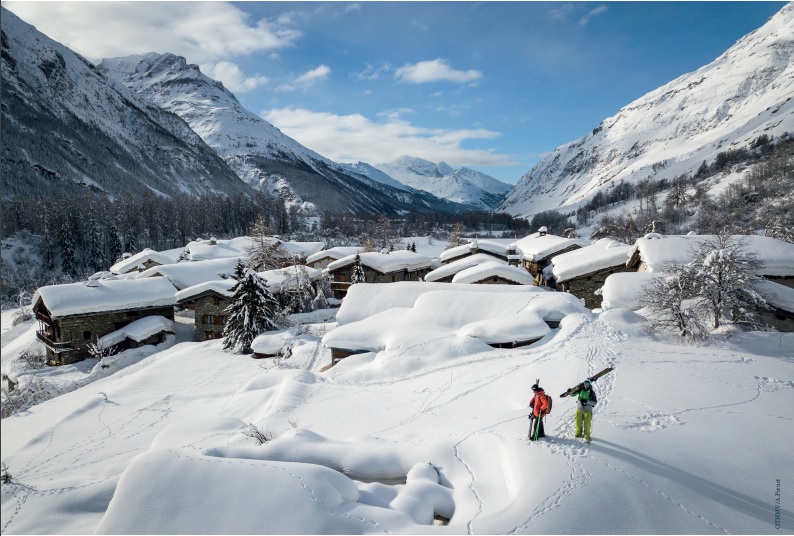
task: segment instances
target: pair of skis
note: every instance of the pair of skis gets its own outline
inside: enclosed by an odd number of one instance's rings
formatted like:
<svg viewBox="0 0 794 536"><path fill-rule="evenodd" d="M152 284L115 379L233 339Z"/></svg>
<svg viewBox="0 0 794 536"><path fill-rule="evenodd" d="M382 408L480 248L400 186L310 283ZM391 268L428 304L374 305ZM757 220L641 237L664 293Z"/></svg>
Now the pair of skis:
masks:
<svg viewBox="0 0 794 536"><path fill-rule="evenodd" d="M542 417L543 416L539 415L534 426L530 428L529 439L532 440L537 441ZM614 370L613 367L608 367L592 376L587 379L591 382L594 382L601 377ZM583 382L582 382L566 391L559 396L564 398L583 389ZM539 377L536 381L536 385L540 385Z"/></svg>

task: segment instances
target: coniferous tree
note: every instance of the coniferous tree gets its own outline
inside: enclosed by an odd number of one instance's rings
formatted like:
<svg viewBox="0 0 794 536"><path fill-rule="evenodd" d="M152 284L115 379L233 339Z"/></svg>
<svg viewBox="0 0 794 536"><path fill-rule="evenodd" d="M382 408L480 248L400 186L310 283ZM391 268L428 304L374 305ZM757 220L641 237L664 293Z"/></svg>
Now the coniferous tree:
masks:
<svg viewBox="0 0 794 536"><path fill-rule="evenodd" d="M96 219L92 218L88 222L89 242L88 257L87 262L90 269L96 272L107 268L101 231L98 223Z"/></svg>
<svg viewBox="0 0 794 536"><path fill-rule="evenodd" d="M62 266L64 273L73 276L77 275L77 270L74 246L74 230L71 222L67 217L63 221L61 229L61 250Z"/></svg>
<svg viewBox="0 0 794 536"><path fill-rule="evenodd" d="M364 283L366 282L366 276L361 262L360 255L356 253L354 264L354 266L351 278L351 284Z"/></svg>
<svg viewBox="0 0 794 536"><path fill-rule="evenodd" d="M108 229L108 235L109 263L107 264L113 264L119 260L123 252L123 247L122 238L114 222L110 222Z"/></svg>
<svg viewBox="0 0 794 536"><path fill-rule="evenodd" d="M237 281L231 290L233 291L232 303L224 310L229 316L223 332L223 349L232 349L240 345L242 353L247 354L252 352L251 345L255 337L262 332L279 329L278 325L274 319L278 310L278 303L270 292L265 281L253 271L245 268L242 262L238 260L235 270L234 276Z"/></svg>

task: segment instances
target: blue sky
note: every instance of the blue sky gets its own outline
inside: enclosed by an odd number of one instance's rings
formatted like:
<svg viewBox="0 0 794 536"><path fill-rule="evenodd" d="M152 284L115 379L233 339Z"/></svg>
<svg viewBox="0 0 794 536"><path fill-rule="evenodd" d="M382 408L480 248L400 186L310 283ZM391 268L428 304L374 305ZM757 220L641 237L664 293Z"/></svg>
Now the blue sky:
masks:
<svg viewBox="0 0 794 536"><path fill-rule="evenodd" d="M386 162L405 154L479 170L513 184L546 153L591 131L602 120L653 89L714 60L741 37L762 25L785 4L781 2L140 2L11 2L2 4L46 34L92 60L152 51L176 53L199 65L205 73L224 82L245 106L306 146L338 162Z"/></svg>

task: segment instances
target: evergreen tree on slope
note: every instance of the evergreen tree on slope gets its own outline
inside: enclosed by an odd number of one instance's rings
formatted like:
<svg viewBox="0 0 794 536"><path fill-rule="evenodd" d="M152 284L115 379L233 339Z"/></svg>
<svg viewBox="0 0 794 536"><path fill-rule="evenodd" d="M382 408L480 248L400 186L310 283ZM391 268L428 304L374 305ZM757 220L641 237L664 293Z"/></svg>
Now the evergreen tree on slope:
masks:
<svg viewBox="0 0 794 536"><path fill-rule="evenodd" d="M356 253L354 264L353 272L351 278L351 284L362 283L366 283L366 276L361 262L360 255Z"/></svg>
<svg viewBox="0 0 794 536"><path fill-rule="evenodd" d="M274 320L278 310L278 303L268 289L266 282L253 271L245 268L241 261L237 261L234 277L238 282L232 288L233 295L231 304L224 310L229 316L223 332L224 342L223 349L232 349L239 345L243 354L252 353L251 345L254 338L264 331L276 330L280 327Z"/></svg>

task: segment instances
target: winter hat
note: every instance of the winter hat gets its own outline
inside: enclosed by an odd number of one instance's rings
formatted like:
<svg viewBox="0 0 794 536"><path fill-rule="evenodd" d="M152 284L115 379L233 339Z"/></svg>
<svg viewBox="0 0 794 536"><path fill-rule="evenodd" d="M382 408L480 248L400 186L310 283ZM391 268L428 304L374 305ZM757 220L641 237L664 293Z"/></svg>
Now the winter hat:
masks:
<svg viewBox="0 0 794 536"><path fill-rule="evenodd" d="M539 384L533 384L531 388L533 392L537 392L538 391L542 389L537 385Z"/></svg>
<svg viewBox="0 0 794 536"><path fill-rule="evenodd" d="M589 379L585 379L583 382L583 385L591 385L591 381Z"/></svg>

